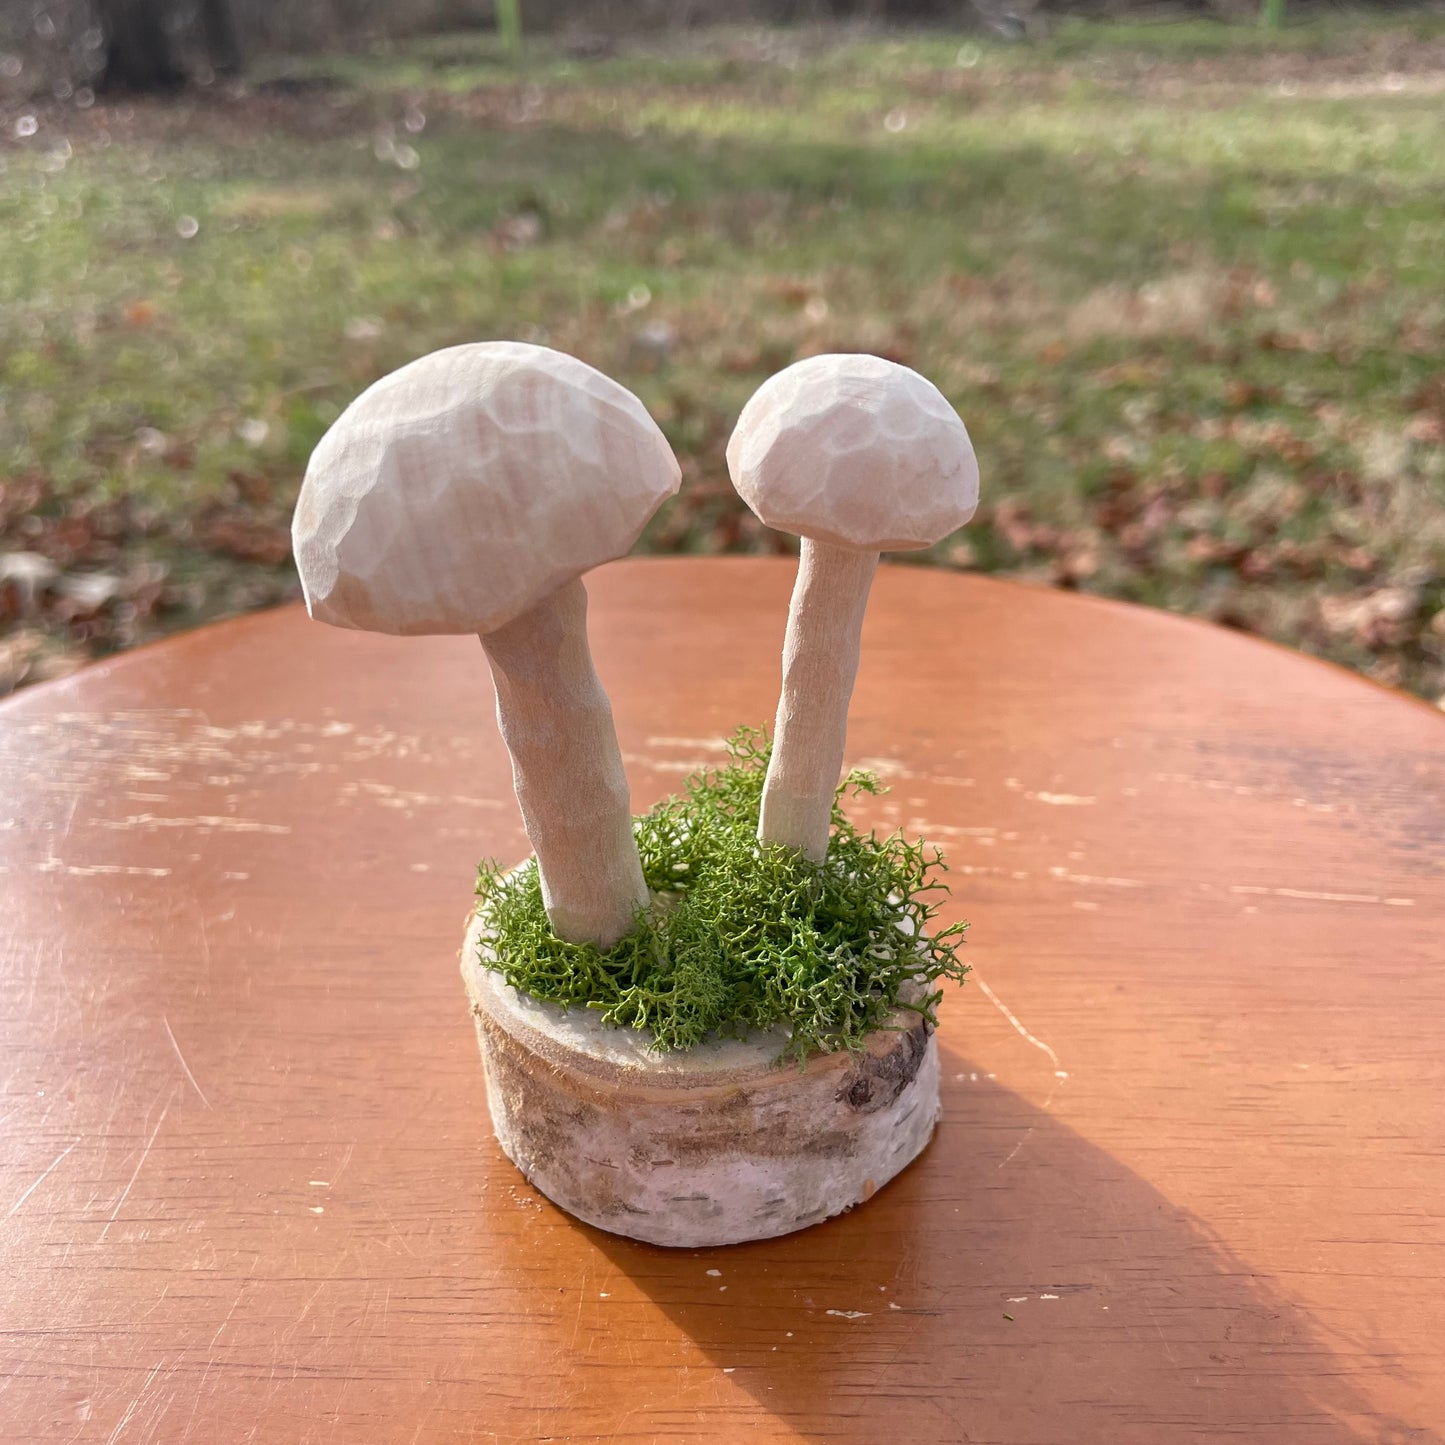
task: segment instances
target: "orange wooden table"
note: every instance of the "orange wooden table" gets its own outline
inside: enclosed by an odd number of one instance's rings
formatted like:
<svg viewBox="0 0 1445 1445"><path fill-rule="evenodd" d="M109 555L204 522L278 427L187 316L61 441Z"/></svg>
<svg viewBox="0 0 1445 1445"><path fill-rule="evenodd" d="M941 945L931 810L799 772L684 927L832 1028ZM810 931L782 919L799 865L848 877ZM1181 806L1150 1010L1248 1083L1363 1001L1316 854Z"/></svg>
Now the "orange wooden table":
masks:
<svg viewBox="0 0 1445 1445"><path fill-rule="evenodd" d="M908 1442L1424 1441L1445 1439L1445 727L1434 711L1292 654L1167 615L938 572L884 569L877 582L852 717L849 760L878 768L893 789L860 816L938 841L953 860L951 916L970 917L973 980L943 1004L944 1124L920 1162L858 1212L790 1238L726 1250L670 1252L608 1237L568 1219L527 1187L491 1141L476 1045L455 964L476 858L525 853L480 648L469 640L394 641L322 628L291 609L200 631L21 695L0 709L0 1438L7 1442L807 1441ZM640 809L668 791L736 725L770 720L791 567L778 561L672 561L622 563L592 576L593 635Z"/></svg>

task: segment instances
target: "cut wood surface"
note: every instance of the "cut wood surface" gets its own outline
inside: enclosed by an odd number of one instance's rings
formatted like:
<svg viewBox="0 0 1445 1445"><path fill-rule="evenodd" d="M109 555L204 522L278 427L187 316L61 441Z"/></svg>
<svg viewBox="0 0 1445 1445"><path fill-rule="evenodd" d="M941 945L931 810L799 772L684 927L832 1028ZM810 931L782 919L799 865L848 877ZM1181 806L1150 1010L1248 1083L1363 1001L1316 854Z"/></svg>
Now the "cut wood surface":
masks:
<svg viewBox="0 0 1445 1445"><path fill-rule="evenodd" d="M942 921L968 916L974 978L941 1006L942 1124L922 1158L864 1207L797 1235L722 1250L659 1250L579 1225L526 1186L495 1144L457 957L477 854L515 861L528 852L474 639L397 640L318 627L292 609L196 632L23 694L0 709L0 1439L9 1442L458 1441L997 1442L1436 1441L1445 1420L1445 723L1434 711L1315 662L1192 622L1064 594L885 564L867 615L846 763L876 766L893 791L857 805L860 821L922 834L948 849L954 895ZM672 560L611 565L590 575L592 643L639 808L668 792L738 723L770 718L793 566L785 562Z"/></svg>

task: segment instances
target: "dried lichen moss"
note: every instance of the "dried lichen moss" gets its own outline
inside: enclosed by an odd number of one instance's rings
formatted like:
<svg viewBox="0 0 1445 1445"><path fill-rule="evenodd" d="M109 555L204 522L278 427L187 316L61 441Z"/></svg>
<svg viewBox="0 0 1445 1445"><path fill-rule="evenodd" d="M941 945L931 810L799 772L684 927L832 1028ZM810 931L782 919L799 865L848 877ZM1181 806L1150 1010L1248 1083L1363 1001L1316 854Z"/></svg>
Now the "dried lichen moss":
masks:
<svg viewBox="0 0 1445 1445"><path fill-rule="evenodd" d="M478 870L478 907L487 920L488 947L482 959L510 984L542 1000L599 1010L606 1023L648 1031L658 1052L688 1048L710 1034L736 1037L781 1024L791 1031L786 1055L802 1060L810 1051L856 1047L900 1007L933 1020L940 978L961 982L969 969L956 955L967 925L959 923L931 934L927 928L947 887L935 876L944 869L939 853L897 836L861 835L835 802L829 857L818 866L781 847L760 847L754 834L770 748L762 734L744 728L730 741L727 765L689 777L683 795L665 800L635 822L644 875L658 901L629 936L607 951L556 939L547 921L535 861L509 874L488 860ZM872 775L854 772L839 788L838 797L881 790Z"/></svg>

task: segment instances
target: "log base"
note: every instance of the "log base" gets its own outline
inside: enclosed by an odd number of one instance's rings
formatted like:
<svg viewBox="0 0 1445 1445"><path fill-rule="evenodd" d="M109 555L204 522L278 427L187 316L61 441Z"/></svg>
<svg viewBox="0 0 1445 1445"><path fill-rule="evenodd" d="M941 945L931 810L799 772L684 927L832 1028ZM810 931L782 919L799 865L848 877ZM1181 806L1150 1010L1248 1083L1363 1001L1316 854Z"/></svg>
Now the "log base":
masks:
<svg viewBox="0 0 1445 1445"><path fill-rule="evenodd" d="M614 1233L665 1246L700 1247L774 1237L818 1223L869 1198L924 1150L939 1116L939 1068L933 1031L912 1012L896 1015L898 1027L875 1031L862 1052L810 1056L805 1070L773 1064L787 1041L782 1031L701 1045L682 1054L654 1055L639 1032L602 1025L594 1013L543 1003L510 987L478 958L484 926L473 918L462 954L462 972L478 1031L493 1124L502 1149L534 1186L574 1217Z"/></svg>

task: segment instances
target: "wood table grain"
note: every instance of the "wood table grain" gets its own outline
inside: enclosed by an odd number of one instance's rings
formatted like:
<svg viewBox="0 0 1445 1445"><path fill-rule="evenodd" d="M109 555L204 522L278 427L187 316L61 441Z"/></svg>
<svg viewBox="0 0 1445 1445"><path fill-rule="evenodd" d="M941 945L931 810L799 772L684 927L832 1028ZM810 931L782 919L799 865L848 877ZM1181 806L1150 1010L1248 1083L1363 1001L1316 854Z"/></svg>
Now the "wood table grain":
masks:
<svg viewBox="0 0 1445 1445"><path fill-rule="evenodd" d="M857 816L938 842L952 861L950 917L969 917L972 980L943 1003L944 1124L920 1162L859 1211L793 1237L726 1250L666 1252L579 1226L531 1191L495 1148L456 961L477 858L525 853L480 648L468 639L400 641L334 631L288 609L196 632L18 696L0 714L0 1440L126 1442L695 1441L762 1442L1438 1442L1445 1434L1445 721L1431 709L1285 651L1162 613L934 571L884 568L867 625L848 754L891 786ZM737 725L771 720L791 567L766 560L647 560L592 574L592 630L639 809L667 793Z"/></svg>

